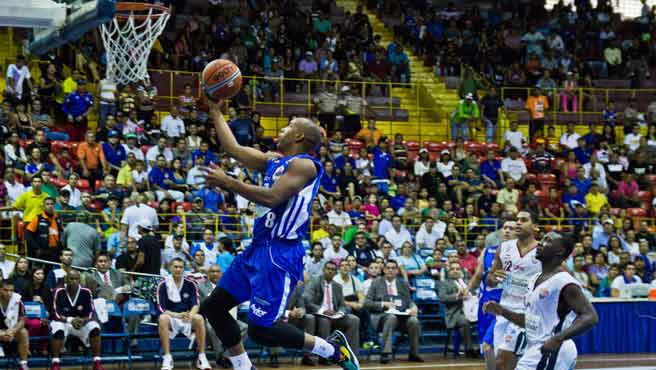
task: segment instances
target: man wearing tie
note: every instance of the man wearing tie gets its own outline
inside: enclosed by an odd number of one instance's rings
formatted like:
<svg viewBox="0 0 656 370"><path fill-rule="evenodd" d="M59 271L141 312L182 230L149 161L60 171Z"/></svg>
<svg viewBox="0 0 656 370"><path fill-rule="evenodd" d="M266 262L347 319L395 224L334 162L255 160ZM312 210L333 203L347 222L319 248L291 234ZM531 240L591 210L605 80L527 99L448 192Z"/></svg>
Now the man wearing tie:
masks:
<svg viewBox="0 0 656 370"><path fill-rule="evenodd" d="M118 271L110 267L111 259L106 252L99 252L96 258L95 269L87 273L85 277L85 286L90 289L93 293L94 298L103 298L107 300L112 300L120 303L127 298L124 294L130 293L127 291L123 291L123 286L127 284L122 274Z"/></svg>
<svg viewBox="0 0 656 370"><path fill-rule="evenodd" d="M395 330L406 331L409 337L410 345L409 361L420 362L424 361L418 354L419 341L421 329L419 320L417 318L417 307L412 300L408 283L404 280L398 278L399 270L397 262L389 259L384 265L384 276L372 282L365 300L365 306L372 314L372 325L379 330L382 328L383 340L384 344L380 360L384 364L389 362L392 351L392 335Z"/></svg>
<svg viewBox="0 0 656 370"><path fill-rule="evenodd" d="M307 285L305 289L306 307L308 313L314 314L316 320L317 328L316 334L320 337L327 338L331 330L343 330L352 349L357 352L360 347L359 342L359 317L346 313L347 310L342 291L341 285L333 281L337 271L337 265L332 261L327 261L324 265L323 274L312 279ZM319 363L328 364L321 359Z"/></svg>

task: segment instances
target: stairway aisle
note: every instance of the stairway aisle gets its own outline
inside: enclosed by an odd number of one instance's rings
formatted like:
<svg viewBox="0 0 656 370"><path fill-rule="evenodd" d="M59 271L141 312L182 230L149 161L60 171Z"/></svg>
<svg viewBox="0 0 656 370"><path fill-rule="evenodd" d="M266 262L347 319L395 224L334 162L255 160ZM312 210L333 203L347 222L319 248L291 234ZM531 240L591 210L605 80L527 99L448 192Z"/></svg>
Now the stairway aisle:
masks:
<svg viewBox="0 0 656 370"><path fill-rule="evenodd" d="M432 66L425 66L422 58L414 54L410 47L403 48L408 55L411 73L411 81L416 84L420 94L425 97L418 106L419 100L417 96L417 92L412 89L397 88L393 89L393 95L401 97L401 108L409 111L409 122L380 122L379 126L388 135L397 132L402 133L407 140L436 141L449 140L448 117L457 105L459 98L456 90L447 88L443 79L438 78L434 75ZM386 46L394 40L394 32L384 24L382 20L377 17L376 13L363 6L363 11L368 17L374 33L381 36L381 43ZM337 5L352 13L356 11L357 5L362 4L357 0L337 0ZM437 111L437 121L434 115L430 114L429 109ZM393 127L394 131L386 132Z"/></svg>

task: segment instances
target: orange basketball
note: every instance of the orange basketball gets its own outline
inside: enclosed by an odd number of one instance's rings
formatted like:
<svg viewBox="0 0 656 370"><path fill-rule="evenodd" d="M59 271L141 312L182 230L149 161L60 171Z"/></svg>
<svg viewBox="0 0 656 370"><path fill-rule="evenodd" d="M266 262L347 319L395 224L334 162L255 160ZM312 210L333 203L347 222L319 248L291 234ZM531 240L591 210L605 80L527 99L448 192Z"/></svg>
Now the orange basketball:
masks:
<svg viewBox="0 0 656 370"><path fill-rule="evenodd" d="M238 93L241 87L242 79L241 73L238 67L231 61L224 59L217 59L207 64L202 73L203 90L209 98L216 101L221 100L230 99Z"/></svg>

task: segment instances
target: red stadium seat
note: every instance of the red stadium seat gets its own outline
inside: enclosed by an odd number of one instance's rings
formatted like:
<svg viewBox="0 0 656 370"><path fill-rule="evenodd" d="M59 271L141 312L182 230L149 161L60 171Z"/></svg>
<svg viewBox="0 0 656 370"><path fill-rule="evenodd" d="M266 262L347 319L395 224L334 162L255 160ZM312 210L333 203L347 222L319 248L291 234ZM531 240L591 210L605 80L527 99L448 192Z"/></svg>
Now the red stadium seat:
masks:
<svg viewBox="0 0 656 370"><path fill-rule="evenodd" d="M80 191L85 192L90 192L91 190L91 188L88 180L84 179L80 179L79 181L78 179L76 186Z"/></svg>
<svg viewBox="0 0 656 370"><path fill-rule="evenodd" d="M639 191L638 194L638 196L640 200L643 205L646 204L651 205L652 199L652 193L649 191Z"/></svg>
<svg viewBox="0 0 656 370"><path fill-rule="evenodd" d="M537 179L538 183L544 186L545 185L554 185L557 183L557 179L555 175L551 173L543 173L537 175Z"/></svg>
<svg viewBox="0 0 656 370"><path fill-rule="evenodd" d="M486 145L486 149L488 150L492 150L496 153L495 154L499 153L499 145L495 143L487 143Z"/></svg>
<svg viewBox="0 0 656 370"><path fill-rule="evenodd" d="M66 179L53 177L50 182L54 185L59 188L61 188L67 185L67 183L68 183Z"/></svg>
<svg viewBox="0 0 656 370"><path fill-rule="evenodd" d="M537 176L535 174L529 173L526 176L526 181L530 183L534 183L537 184Z"/></svg>
<svg viewBox="0 0 656 370"><path fill-rule="evenodd" d="M656 174L651 174L653 175L646 175L646 177L649 181L652 187L656 187Z"/></svg>
<svg viewBox="0 0 656 370"><path fill-rule="evenodd" d="M642 208L628 208L627 210L627 214L629 217L636 218L646 217L647 215L647 210L646 210Z"/></svg>
<svg viewBox="0 0 656 370"><path fill-rule="evenodd" d="M410 151L419 151L420 147L419 143L415 141L407 141L405 144L407 150Z"/></svg>
<svg viewBox="0 0 656 370"><path fill-rule="evenodd" d="M95 187L96 191L102 187L103 185L103 181L101 180L96 180L95 183Z"/></svg>
<svg viewBox="0 0 656 370"><path fill-rule="evenodd" d="M351 150L355 149L357 150L361 149L364 145L361 141L357 140L352 140L348 145Z"/></svg>
<svg viewBox="0 0 656 370"><path fill-rule="evenodd" d="M54 153L58 153L62 150L67 150L71 151L73 145L69 142L63 141L52 141L51 145L51 149Z"/></svg>
<svg viewBox="0 0 656 370"><path fill-rule="evenodd" d="M611 208L610 212L612 216L618 217L619 216L620 216L622 209L620 208Z"/></svg>
<svg viewBox="0 0 656 370"><path fill-rule="evenodd" d="M156 209L158 209L159 205L159 202L155 201L151 201L147 203L149 204L148 205L153 208Z"/></svg>
<svg viewBox="0 0 656 370"><path fill-rule="evenodd" d="M186 212L190 212L192 210L193 206L191 202L183 202L182 204L185 211Z"/></svg>
<svg viewBox="0 0 656 370"><path fill-rule="evenodd" d="M28 146L34 142L33 140L29 140L19 139L19 141L18 142L20 146L24 148Z"/></svg>
<svg viewBox="0 0 656 370"><path fill-rule="evenodd" d="M546 201L548 197L548 191L538 190L535 192L535 196L539 198L542 201Z"/></svg>

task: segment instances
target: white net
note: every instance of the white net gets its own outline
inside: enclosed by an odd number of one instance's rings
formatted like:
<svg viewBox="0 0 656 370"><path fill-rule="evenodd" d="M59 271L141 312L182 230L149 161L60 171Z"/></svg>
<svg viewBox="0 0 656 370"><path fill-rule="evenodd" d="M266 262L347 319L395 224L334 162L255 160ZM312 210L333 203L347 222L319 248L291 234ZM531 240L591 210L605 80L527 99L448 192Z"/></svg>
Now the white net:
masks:
<svg viewBox="0 0 656 370"><path fill-rule="evenodd" d="M125 17L115 17L112 21L100 26L100 31L107 57L106 78L116 83L123 85L143 81L148 82L147 64L151 50L157 38L162 32L170 16L169 11L153 7L138 16L131 13ZM117 8L117 15L120 13Z"/></svg>

